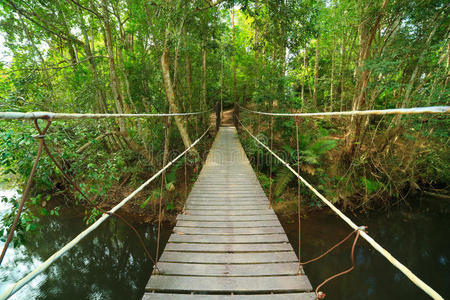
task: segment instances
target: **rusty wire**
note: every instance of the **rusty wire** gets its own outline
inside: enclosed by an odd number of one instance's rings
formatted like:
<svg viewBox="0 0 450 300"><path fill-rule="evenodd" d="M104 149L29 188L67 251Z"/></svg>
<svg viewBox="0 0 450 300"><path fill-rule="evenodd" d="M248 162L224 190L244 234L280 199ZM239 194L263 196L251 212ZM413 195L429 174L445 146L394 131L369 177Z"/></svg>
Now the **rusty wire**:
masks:
<svg viewBox="0 0 450 300"><path fill-rule="evenodd" d="M298 217L298 251L299 267L298 272L300 273L301 269L301 265L300 260L301 262L301 194L300 196L301 183L299 178L297 178L297 198L298 214L297 219ZM300 162L299 141L299 121L297 118L293 118L295 119L296 129L296 148L297 168L297 172L300 173Z"/></svg>
<svg viewBox="0 0 450 300"><path fill-rule="evenodd" d="M330 249L329 251L331 251L339 245L346 241L349 237L355 233L356 233L352 246L350 255L352 264L351 267L343 271L338 273L331 276L326 279L316 287L315 291L316 297L316 299L321 299L325 298L326 294L320 291L320 288L328 282L336 278L346 274L352 271L355 267L354 253L356 244L360 235L360 230L355 230L339 243ZM323 256L327 254L323 254Z"/></svg>
<svg viewBox="0 0 450 300"><path fill-rule="evenodd" d="M270 155L269 160L270 167L269 184L269 201L270 205L273 205L272 192L272 165L273 159L272 155ZM270 125L270 148L273 149L273 123L274 119L272 115Z"/></svg>
<svg viewBox="0 0 450 300"><path fill-rule="evenodd" d="M384 256L387 260L404 274L416 285L434 299L443 300L443 297L434 290L413 273L390 253L385 249L363 230L333 204L327 199L295 170L285 161L278 156L275 152L256 137L243 125L241 119L236 119L242 126L245 131L259 144L264 148L273 156L285 166L310 190L345 222L352 228L355 230L360 230L359 235L363 238L377 251Z"/></svg>
<svg viewBox="0 0 450 300"><path fill-rule="evenodd" d="M51 124L51 120L48 119L46 127L42 131L38 125L37 120L34 120L35 126L38 129L39 135L34 137L40 140L37 154L34 161L32 169L28 178L26 186L23 194L21 198L17 212L15 218L11 227L1 253L0 258L0 265L1 265L9 245L13 237L16 228L20 218L25 202L28 197L29 192L31 188L33 178L36 172L39 160L41 156L45 143L44 138Z"/></svg>
<svg viewBox="0 0 450 300"><path fill-rule="evenodd" d="M89 205L95 208L104 214L113 215L120 219L122 221L135 233L145 252L147 257L155 264L155 260L152 257L149 251L145 245L144 240L135 227L128 222L120 215L114 212L109 212L101 208L90 200L87 195L83 192L77 183L67 174L51 152L46 143L43 137L44 133L39 127L36 120L34 121L36 129L42 137L41 140L44 149L46 153L52 161L62 174L68 183L73 186L76 191L80 194L87 203Z"/></svg>
<svg viewBox="0 0 450 300"><path fill-rule="evenodd" d="M156 260L155 265L155 270L159 271L160 272L158 267L157 267L159 255L160 247L161 224L162 210L162 203L164 187L165 175L165 171L163 171L161 175L161 179L160 194L159 201L158 218L157 239L156 252L155 256ZM163 155L162 168L166 167L165 166L168 147L168 139L169 119L167 118L165 119L164 130L164 151Z"/></svg>

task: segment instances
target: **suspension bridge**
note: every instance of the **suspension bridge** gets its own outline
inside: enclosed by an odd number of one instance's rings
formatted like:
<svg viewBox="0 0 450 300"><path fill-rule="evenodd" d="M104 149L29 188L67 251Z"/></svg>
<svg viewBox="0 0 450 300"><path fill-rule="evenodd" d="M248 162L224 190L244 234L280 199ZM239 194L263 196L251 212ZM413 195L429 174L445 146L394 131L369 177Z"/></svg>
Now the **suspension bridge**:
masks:
<svg viewBox="0 0 450 300"><path fill-rule="evenodd" d="M220 127L220 109L216 109L216 124L217 134L209 155L197 180L187 198L183 212L177 218L177 223L164 250L159 252L160 219L158 225L158 245L155 259L153 271L142 299L320 299L326 296L319 288L331 279L351 271L354 266L327 279L314 290L301 266L309 262L301 262L299 253L295 253L272 208L269 200L262 189L239 141L237 127L241 127L264 149L284 165L298 178L298 182L304 185L354 230L346 238L323 254L327 254L350 237L354 236L352 252L359 237L363 238L377 251L433 299L443 299L440 295L413 273L366 233L364 226L358 226L327 199L300 175L297 163L297 171L280 157L245 126L237 113L233 116L235 127ZM9 298L73 247L112 215L118 216L117 211L164 172L179 159L186 155L208 132L209 128L180 154L168 163L112 209L104 212L100 218L26 276L12 285L1 295L0 299ZM171 114L63 114L40 112L32 113L0 112L0 119L25 119L34 120L40 142L40 146L35 163L35 167L43 150L57 163L45 143L45 134L52 120L64 119L135 118L146 118L195 115L210 113L206 112ZM243 108L250 113L284 117L306 117L338 115L420 114L424 113L449 114L450 107L433 107L390 110L303 114L257 112ZM18 219L35 172L34 167L19 206ZM42 130L37 124L38 119L48 120L47 126ZM81 193L74 182L65 174L66 179ZM3 250L2 259L8 246L8 240ZM10 235L15 231L12 227Z"/></svg>

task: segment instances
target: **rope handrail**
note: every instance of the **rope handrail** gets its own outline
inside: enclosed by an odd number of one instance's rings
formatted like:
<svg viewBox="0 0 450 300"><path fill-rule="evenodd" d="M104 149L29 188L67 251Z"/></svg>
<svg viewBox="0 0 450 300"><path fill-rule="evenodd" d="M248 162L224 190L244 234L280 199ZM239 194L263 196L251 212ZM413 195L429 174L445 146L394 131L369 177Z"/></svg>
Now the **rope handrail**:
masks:
<svg viewBox="0 0 450 300"><path fill-rule="evenodd" d="M434 299L442 300L445 299L419 278L411 271L394 257L385 249L379 244L369 235L357 225L328 200L298 173L285 161L282 159L268 147L252 134L243 124L239 118L237 118L238 121L245 130L251 137L268 151L272 155L276 158L294 174L306 186L353 229L360 231L360 236L364 238L371 246L381 254L392 264L410 279L414 284L420 288L427 294Z"/></svg>
<svg viewBox="0 0 450 300"><path fill-rule="evenodd" d="M204 114L215 110L212 108L204 111L193 112L177 113L159 113L149 114L145 113L131 114L118 114L96 113L64 113L42 112L0 112L0 120L24 120L45 119L49 119L53 120L58 119L92 119L115 118L149 118L158 117L181 116L186 116Z"/></svg>
<svg viewBox="0 0 450 300"><path fill-rule="evenodd" d="M256 114L272 116L291 117L314 117L337 116L344 116L367 115L383 115L418 114L439 114L443 113L446 114L450 113L450 106L434 106L426 107L404 108L393 109L373 110L353 111L331 112L302 113L274 113L257 111L253 110L243 107L238 104L239 107L248 112Z"/></svg>
<svg viewBox="0 0 450 300"><path fill-rule="evenodd" d="M204 137L211 127L211 124L203 134L181 153L167 164L150 178L110 210L102 215L99 219L83 231L63 247L52 255L44 262L33 271L7 289L0 295L0 299L7 299L19 290L26 284L49 267L52 263L73 247L91 232L97 228L107 219L124 205L138 193L165 171L168 168L190 150Z"/></svg>

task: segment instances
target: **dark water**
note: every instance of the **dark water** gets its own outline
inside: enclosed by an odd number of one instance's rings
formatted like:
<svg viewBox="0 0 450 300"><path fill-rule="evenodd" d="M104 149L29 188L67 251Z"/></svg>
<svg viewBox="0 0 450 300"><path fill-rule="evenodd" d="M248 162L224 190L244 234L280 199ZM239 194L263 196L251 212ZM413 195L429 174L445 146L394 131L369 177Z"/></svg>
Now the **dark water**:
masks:
<svg viewBox="0 0 450 300"><path fill-rule="evenodd" d="M10 299L139 299L143 296L145 286L150 276L154 264L145 256L141 245L132 231L119 220L111 218L105 222L66 254L50 266L45 272L34 279ZM26 235L27 244L17 248L10 247L0 270L0 292L27 274L72 239L80 232L87 227L82 218L42 217L39 221L40 228L37 233ZM156 245L156 226L134 224L145 240L148 248L154 257ZM163 229L162 238L163 244L167 241L171 228L167 226Z"/></svg>
<svg viewBox="0 0 450 300"><path fill-rule="evenodd" d="M35 279L16 294L13 299L141 299L153 266L151 261L145 256L140 244L132 231L117 219L111 219L102 225ZM353 218L356 223L369 226L369 233L396 257L445 298L450 298L450 240L448 235L450 226L448 215L430 215L415 213L393 212L389 216L380 215L357 219ZM329 283L322 289L327 295L327 299L429 299L426 295L361 239L356 248L356 269L350 273ZM25 275L87 227L82 218L52 217L41 217L39 232L28 235L26 245L8 250L7 256L0 270L0 292ZM322 213L303 218L303 254L304 260L318 255L349 233L349 227L336 217ZM350 265L350 251L350 241L322 260L304 267L314 287L329 276L345 269ZM154 256L155 250L156 227L149 225L136 225ZM297 244L297 224L288 224L282 221L295 249ZM163 244L167 240L172 226L166 225L163 230ZM0 216L5 208L0 206Z"/></svg>
<svg viewBox="0 0 450 300"><path fill-rule="evenodd" d="M450 298L450 239L449 234L450 220L448 215L436 215L421 213L396 211L389 214L372 215L368 217L351 218L358 224L369 226L368 233L395 257L445 298ZM355 249L355 270L326 284L321 290L327 294L327 299L431 299L417 287L413 283L366 242L360 238ZM308 216L302 220L302 260L306 261L321 254L346 236L352 230L336 216L321 213ZM318 286L325 279L350 267L351 263L350 253L353 238L321 260L305 266L305 271L314 287ZM289 224L282 222L292 244L297 252L298 238L297 223Z"/></svg>

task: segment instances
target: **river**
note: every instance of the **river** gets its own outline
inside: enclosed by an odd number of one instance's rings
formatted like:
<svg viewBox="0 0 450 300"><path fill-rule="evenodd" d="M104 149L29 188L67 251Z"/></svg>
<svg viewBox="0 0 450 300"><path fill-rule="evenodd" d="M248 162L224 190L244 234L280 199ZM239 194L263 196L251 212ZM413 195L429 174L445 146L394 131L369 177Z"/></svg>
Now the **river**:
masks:
<svg viewBox="0 0 450 300"><path fill-rule="evenodd" d="M140 299L152 269L152 263L145 255L134 233L118 219L107 221L35 279L16 294L13 299ZM449 266L450 244L448 237L450 221L447 215L437 215L396 211L389 214L383 214L354 218L356 223L369 226L369 233L387 249L421 278L432 286L445 298L450 297L450 270ZM366 243L360 239L355 250L356 269L350 273L327 284L322 289L327 295L327 299L430 299ZM39 229L33 233L25 233L26 244L16 248L10 247L0 271L0 291L5 290L9 285L18 280L73 238L87 226L81 217L63 216L58 217L43 216L39 218ZM316 213L302 219L302 254L305 260L319 254L348 234L349 228L335 216L324 213ZM345 269L350 265L350 241L323 259L306 266L305 270L314 287L329 276ZM153 256L156 246L156 227L151 225L134 224L146 241ZM297 242L297 224L281 220L295 249ZM164 243L168 240L172 226L167 224L163 228L162 239ZM0 194L10 197L16 193L12 190L2 190ZM5 213L5 204L1 202L0 214Z"/></svg>

